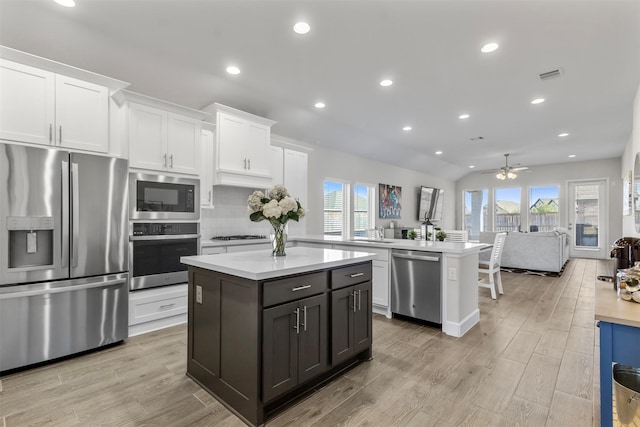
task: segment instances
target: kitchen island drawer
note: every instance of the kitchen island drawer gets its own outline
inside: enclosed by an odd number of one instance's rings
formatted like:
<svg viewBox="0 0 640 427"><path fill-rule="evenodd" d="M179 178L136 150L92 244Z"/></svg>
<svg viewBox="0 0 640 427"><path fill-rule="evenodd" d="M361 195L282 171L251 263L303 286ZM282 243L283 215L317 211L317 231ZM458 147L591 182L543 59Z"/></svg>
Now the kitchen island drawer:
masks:
<svg viewBox="0 0 640 427"><path fill-rule="evenodd" d="M328 272L320 272L291 277L279 280L265 282L263 290L263 306L267 307L311 296L326 291L328 287Z"/></svg>
<svg viewBox="0 0 640 427"><path fill-rule="evenodd" d="M331 271L331 288L336 289L372 280L371 263L363 263L337 269Z"/></svg>

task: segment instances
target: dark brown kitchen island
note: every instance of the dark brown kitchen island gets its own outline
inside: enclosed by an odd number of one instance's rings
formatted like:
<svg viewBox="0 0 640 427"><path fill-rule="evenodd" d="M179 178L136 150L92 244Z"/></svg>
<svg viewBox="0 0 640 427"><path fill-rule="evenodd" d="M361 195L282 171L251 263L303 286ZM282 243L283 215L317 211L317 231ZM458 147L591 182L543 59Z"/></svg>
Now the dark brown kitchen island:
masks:
<svg viewBox="0 0 640 427"><path fill-rule="evenodd" d="M270 251L262 251L183 257L182 262L189 265L188 323L188 350L187 375L210 393L249 425L262 425L270 417L327 381L372 356L371 312L371 253L295 247L287 249L286 257L272 257Z"/></svg>

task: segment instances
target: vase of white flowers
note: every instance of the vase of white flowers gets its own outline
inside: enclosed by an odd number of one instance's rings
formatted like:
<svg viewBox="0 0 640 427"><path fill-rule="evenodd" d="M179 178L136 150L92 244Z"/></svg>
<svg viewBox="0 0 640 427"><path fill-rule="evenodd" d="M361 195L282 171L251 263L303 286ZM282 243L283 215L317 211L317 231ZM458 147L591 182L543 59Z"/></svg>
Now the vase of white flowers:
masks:
<svg viewBox="0 0 640 427"><path fill-rule="evenodd" d="M250 220L255 222L266 220L270 222L273 228L273 232L270 236L272 241L273 256L286 256L285 248L287 237L287 224L289 220L299 221L304 215L305 211L297 200L293 199L283 185L276 185L267 191L267 196L261 191L254 191L248 199L248 210L250 214Z"/></svg>

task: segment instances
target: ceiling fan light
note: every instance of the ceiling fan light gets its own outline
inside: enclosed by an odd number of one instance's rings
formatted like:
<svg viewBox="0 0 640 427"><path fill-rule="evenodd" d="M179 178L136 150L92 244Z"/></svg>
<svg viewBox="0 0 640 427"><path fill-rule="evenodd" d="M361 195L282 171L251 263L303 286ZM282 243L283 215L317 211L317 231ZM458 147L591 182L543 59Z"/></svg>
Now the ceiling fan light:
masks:
<svg viewBox="0 0 640 427"><path fill-rule="evenodd" d="M500 172L496 174L496 178L500 180L505 180L506 178L506 174L505 176L504 172Z"/></svg>
<svg viewBox="0 0 640 427"><path fill-rule="evenodd" d="M513 172L509 171L507 174L507 176L509 179L513 179L517 178L517 174Z"/></svg>

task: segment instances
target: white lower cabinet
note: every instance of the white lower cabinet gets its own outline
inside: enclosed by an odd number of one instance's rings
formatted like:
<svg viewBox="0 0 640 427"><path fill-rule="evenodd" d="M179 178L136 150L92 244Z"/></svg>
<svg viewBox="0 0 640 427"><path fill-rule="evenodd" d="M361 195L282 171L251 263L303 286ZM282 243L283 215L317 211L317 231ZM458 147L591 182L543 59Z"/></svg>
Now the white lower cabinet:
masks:
<svg viewBox="0 0 640 427"><path fill-rule="evenodd" d="M250 251L265 250L271 249L271 243L260 243L258 244L247 244L227 246L226 251L227 253L242 252Z"/></svg>
<svg viewBox="0 0 640 427"><path fill-rule="evenodd" d="M227 252L226 247L221 246L217 246L215 247L202 247L201 252L202 255L207 255L225 253Z"/></svg>
<svg viewBox="0 0 640 427"><path fill-rule="evenodd" d="M372 281L372 303L376 306L387 308L390 306L390 270L389 261L385 261L373 260Z"/></svg>
<svg viewBox="0 0 640 427"><path fill-rule="evenodd" d="M188 284L177 285L130 292L129 297L129 337L152 331L187 322L187 300Z"/></svg>

